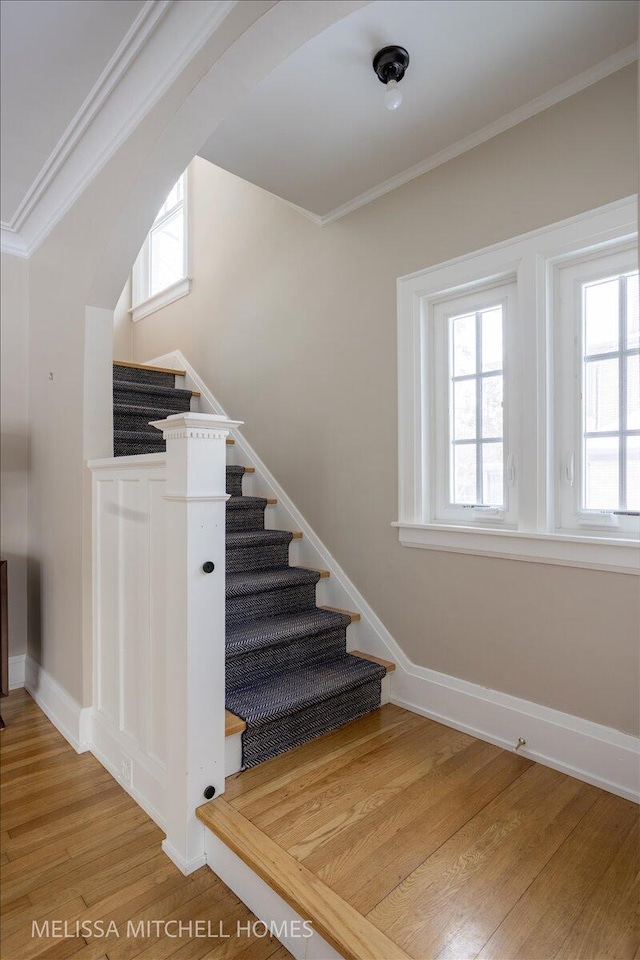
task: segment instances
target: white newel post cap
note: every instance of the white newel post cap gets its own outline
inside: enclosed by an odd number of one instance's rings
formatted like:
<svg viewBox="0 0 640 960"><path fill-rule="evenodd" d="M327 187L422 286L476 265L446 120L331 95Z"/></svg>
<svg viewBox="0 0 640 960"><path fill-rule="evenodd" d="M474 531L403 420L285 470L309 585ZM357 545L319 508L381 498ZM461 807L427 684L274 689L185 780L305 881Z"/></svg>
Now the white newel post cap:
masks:
<svg viewBox="0 0 640 960"><path fill-rule="evenodd" d="M231 429L241 426L244 421L234 421L224 416L194 412L176 413L164 420L150 421L150 425L161 431L167 443L167 497L221 498L226 500L226 439Z"/></svg>

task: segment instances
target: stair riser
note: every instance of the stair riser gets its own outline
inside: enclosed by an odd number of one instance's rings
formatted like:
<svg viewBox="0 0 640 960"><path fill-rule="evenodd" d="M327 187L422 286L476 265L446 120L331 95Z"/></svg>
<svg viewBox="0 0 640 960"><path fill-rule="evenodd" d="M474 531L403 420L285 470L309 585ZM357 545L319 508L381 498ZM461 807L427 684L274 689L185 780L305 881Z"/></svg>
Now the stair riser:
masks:
<svg viewBox="0 0 640 960"><path fill-rule="evenodd" d="M174 388L176 379L174 374L168 374L157 371L145 370L116 366L114 368L116 381L125 381L140 384L146 384L170 388Z"/></svg>
<svg viewBox="0 0 640 960"><path fill-rule="evenodd" d="M175 390L170 394L157 395L152 389L148 391L130 390L123 386L114 385L113 396L115 402L136 404L142 406L159 406L177 413L190 410L191 395L187 392Z"/></svg>
<svg viewBox="0 0 640 960"><path fill-rule="evenodd" d="M162 439L161 434L158 433L159 442L151 443L145 443L143 444L138 441L135 442L114 440L114 456L117 457L123 456L142 455L165 452L165 443Z"/></svg>
<svg viewBox="0 0 640 960"><path fill-rule="evenodd" d="M267 724L250 726L242 735L243 749L243 763L245 768L251 767L304 743L324 733L339 727L379 708L381 693L381 680L374 680L313 706L306 708L294 716Z"/></svg>
<svg viewBox="0 0 640 960"><path fill-rule="evenodd" d="M266 591L262 593L226 598L226 625L243 623L287 612L297 612L310 609L315 606L316 596L315 583Z"/></svg>
<svg viewBox="0 0 640 960"><path fill-rule="evenodd" d="M270 568L269 569L287 566L289 561L289 543L271 545L262 547L258 546L241 549L226 549L226 568L229 573L234 572L247 571Z"/></svg>
<svg viewBox="0 0 640 960"><path fill-rule="evenodd" d="M249 530L255 530L264 529L264 509L250 510L233 510L227 509L226 514L226 531Z"/></svg>
<svg viewBox="0 0 640 960"><path fill-rule="evenodd" d="M150 421L164 419L166 415L164 412L160 412L156 415L152 414L145 414L141 415L135 414L114 414L114 430L138 431L153 435L162 436L156 428L150 425Z"/></svg>
<svg viewBox="0 0 640 960"><path fill-rule="evenodd" d="M346 628L342 628L268 647L258 651L249 651L238 656L226 657L226 687L228 692L238 687L265 680L275 671L282 672L325 661L346 654Z"/></svg>
<svg viewBox="0 0 640 960"><path fill-rule="evenodd" d="M226 491L231 496L242 496L242 484L243 474L232 474L227 470L226 483Z"/></svg>

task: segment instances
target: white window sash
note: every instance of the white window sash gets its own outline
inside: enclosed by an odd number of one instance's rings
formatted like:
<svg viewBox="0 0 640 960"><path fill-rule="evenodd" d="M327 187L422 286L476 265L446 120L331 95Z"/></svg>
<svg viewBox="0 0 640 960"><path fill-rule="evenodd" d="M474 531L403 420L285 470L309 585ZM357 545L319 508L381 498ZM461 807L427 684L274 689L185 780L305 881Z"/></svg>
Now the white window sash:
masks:
<svg viewBox="0 0 640 960"><path fill-rule="evenodd" d="M425 339L432 342L431 365L426 370L432 415L432 428L431 463L435 465L433 471L431 515L436 521L487 526L515 524L517 517L516 453L517 443L517 391L510 388L511 369L517 369L517 348L515 283L483 285L460 298L426 302L423 311L432 330ZM450 433L450 376L449 319L453 317L482 310L494 304L503 307L503 365L502 372L504 388L502 441L503 447L503 463L504 505L498 510L491 508L462 506L451 502L450 489L452 467Z"/></svg>
<svg viewBox="0 0 640 960"><path fill-rule="evenodd" d="M189 215L188 192L188 169L182 174L182 197L177 203L157 217L145 239L134 265L132 273L132 307L130 312L134 321L142 318L189 293L191 287L189 273ZM165 287L152 293L151 288L151 243L153 234L160 229L178 210L182 210L183 226L182 276Z"/></svg>
<svg viewBox="0 0 640 960"><path fill-rule="evenodd" d="M640 533L640 521L638 517L605 510L588 510L583 507L582 501L585 479L583 429L583 415L586 391L583 376L584 365L583 318L581 291L584 284L618 274L630 273L637 268L637 249L624 241L614 251L557 264L554 271L555 304L554 317L555 324L554 339L556 355L555 409L556 413L556 501L558 505L556 524L558 532L583 532L593 537L610 538L637 537Z"/></svg>

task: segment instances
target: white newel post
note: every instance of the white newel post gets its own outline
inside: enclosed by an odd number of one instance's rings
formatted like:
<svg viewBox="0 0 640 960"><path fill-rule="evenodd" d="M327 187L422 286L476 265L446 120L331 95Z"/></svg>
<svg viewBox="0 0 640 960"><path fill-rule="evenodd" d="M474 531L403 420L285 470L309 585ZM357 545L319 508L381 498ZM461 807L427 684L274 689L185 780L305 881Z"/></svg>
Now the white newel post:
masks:
<svg viewBox="0 0 640 960"><path fill-rule="evenodd" d="M226 441L230 429L241 424L225 417L198 413L182 413L154 423L166 439L167 465L166 481L167 553L167 696L166 701L167 755L166 838L162 847L185 874L205 864L204 828L195 816L195 809L205 801L204 789L213 785L217 796L224 791L225 756L224 687L225 663L225 553ZM212 572L204 572L207 562L214 565Z"/></svg>

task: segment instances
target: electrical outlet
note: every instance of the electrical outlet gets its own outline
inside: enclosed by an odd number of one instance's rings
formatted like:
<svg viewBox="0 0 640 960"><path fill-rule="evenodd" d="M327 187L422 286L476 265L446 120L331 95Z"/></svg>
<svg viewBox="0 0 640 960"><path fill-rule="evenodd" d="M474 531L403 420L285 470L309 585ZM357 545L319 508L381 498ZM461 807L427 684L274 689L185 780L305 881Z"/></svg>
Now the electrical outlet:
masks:
<svg viewBox="0 0 640 960"><path fill-rule="evenodd" d="M121 774L123 782L127 784L131 784L131 759L127 757L123 757L121 767Z"/></svg>

